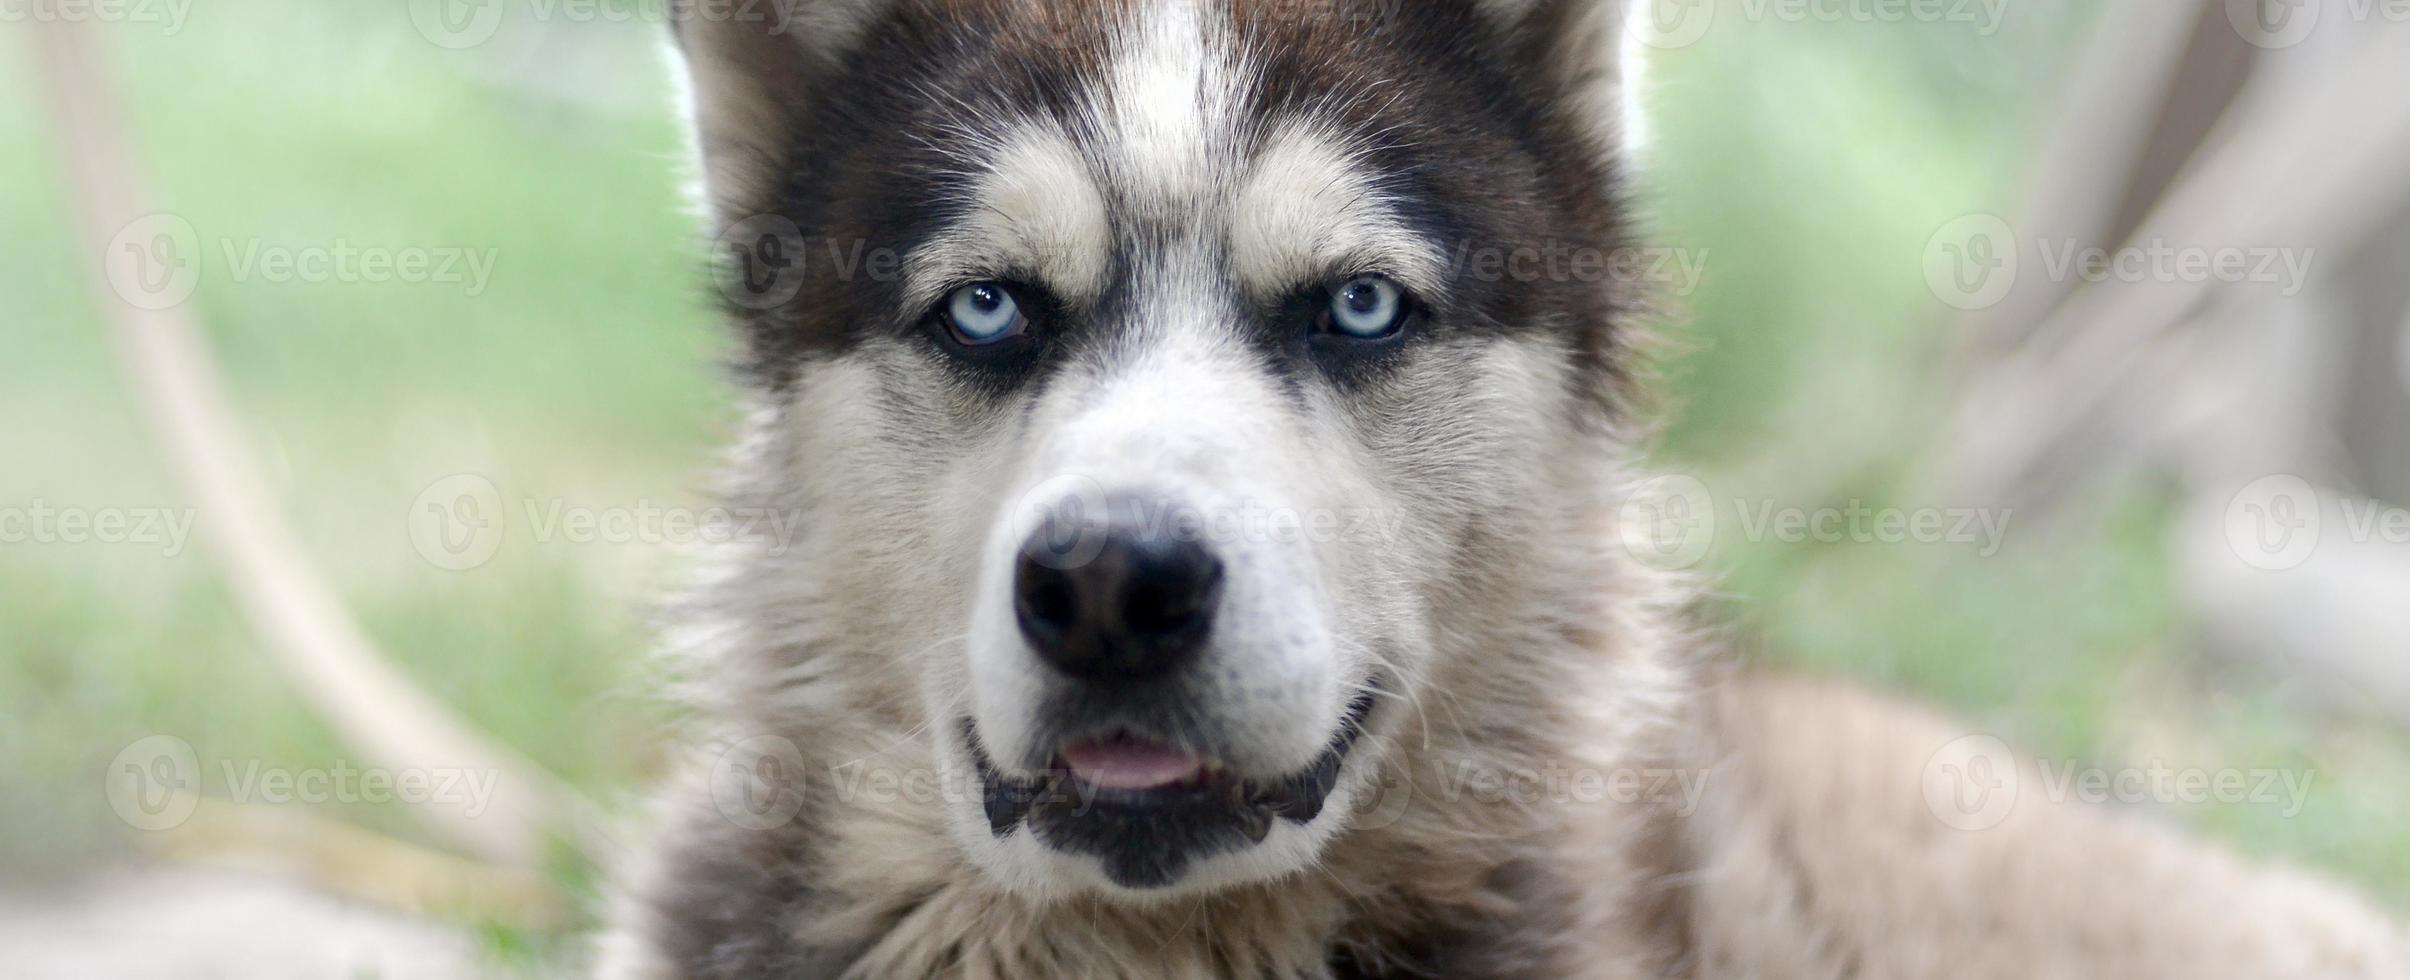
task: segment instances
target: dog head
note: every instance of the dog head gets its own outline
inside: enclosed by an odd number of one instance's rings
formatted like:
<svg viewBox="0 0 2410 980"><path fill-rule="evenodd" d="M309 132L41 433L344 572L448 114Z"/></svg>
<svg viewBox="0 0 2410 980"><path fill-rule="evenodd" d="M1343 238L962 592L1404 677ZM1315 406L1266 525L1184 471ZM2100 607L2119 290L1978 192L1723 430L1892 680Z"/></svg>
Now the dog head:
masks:
<svg viewBox="0 0 2410 980"><path fill-rule="evenodd" d="M743 329L745 372L764 402L747 465L756 492L808 512L811 536L792 561L748 569L743 590L779 598L769 620L811 624L810 652L778 669L846 692L822 710L875 719L895 736L929 740L954 792L936 804L973 864L1016 892L1149 898L1269 879L1308 867L1349 824L1387 743L1440 677L1512 670L1510 650L1558 627L1529 615L1571 591L1562 555L1597 505L1625 356L1613 147L1618 129L1619 3L1593 0L766 0L682 7L678 20L711 209L732 266L724 285Z"/></svg>

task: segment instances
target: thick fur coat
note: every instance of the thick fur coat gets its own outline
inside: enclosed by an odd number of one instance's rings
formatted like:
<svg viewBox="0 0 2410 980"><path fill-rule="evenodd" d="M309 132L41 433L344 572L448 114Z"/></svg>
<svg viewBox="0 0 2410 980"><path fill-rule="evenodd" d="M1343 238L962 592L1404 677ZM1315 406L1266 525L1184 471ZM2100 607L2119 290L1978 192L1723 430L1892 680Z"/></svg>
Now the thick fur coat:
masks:
<svg viewBox="0 0 2410 980"><path fill-rule="evenodd" d="M1621 4L1588 0L765 0L755 5L678 4L678 38L752 411L729 468L732 505L802 516L800 539L733 541L716 555L671 638L709 727L660 799L654 842L631 859L600 969L609 978L933 977L2002 978L2410 977L2402 933L2349 896L2292 874L2260 870L2123 817L2034 805L1978 832L1953 828L1928 802L1934 761L1959 735L1939 719L1844 688L1733 671L1688 623L1690 589L1627 551L1639 292L1622 276L1514 273L1516 255L1626 255ZM1271 512L1273 530L1213 540L1228 577L1204 662L1135 723L1182 749L1212 754L1248 792L1300 770L1311 797L1171 837L1148 822L1045 825L1011 807L1014 773L1046 774L1065 712L1124 718L1033 660L1011 604L1015 548L1054 510L1065 480L1166 493L1201 514ZM1415 303L1392 338L1355 340L1328 330L1329 287L1376 273ZM1008 283L1030 331L992 348L942 328L969 283Z"/></svg>

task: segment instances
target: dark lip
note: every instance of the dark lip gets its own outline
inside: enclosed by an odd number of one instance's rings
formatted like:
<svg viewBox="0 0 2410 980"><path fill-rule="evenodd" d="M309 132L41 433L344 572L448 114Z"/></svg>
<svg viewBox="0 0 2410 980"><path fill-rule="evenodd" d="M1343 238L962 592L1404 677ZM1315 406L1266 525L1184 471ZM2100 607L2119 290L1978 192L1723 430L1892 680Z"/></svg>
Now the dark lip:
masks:
<svg viewBox="0 0 2410 980"><path fill-rule="evenodd" d="M1334 734L1330 745L1311 764L1289 775L1269 780L1233 778L1224 772L1197 784L1142 790L1107 789L1089 785L1070 772L1057 755L1049 767L1019 779L998 769L978 736L974 720L963 719L965 740L986 790L986 808L992 831L1000 837L1009 833L1040 801L1065 799L1099 805L1133 806L1170 805L1199 800L1224 800L1234 805L1256 808L1301 823L1315 819L1336 782L1337 772L1362 734L1374 697L1368 693L1356 696Z"/></svg>
<svg viewBox="0 0 2410 980"><path fill-rule="evenodd" d="M974 720L964 717L960 730L982 783L984 810L992 833L1001 840L1026 825L1040 840L1059 850L1092 854L1104 860L1107 875L1127 887L1159 887L1175 881L1189 860L1262 842L1277 819L1303 825L1319 817L1350 751L1362 737L1375 697L1370 691L1356 696L1323 753L1299 771L1273 779L1239 779L1226 774L1189 784L1144 790L1104 789L1081 781L1057 761L1024 777L1000 771L979 738Z"/></svg>

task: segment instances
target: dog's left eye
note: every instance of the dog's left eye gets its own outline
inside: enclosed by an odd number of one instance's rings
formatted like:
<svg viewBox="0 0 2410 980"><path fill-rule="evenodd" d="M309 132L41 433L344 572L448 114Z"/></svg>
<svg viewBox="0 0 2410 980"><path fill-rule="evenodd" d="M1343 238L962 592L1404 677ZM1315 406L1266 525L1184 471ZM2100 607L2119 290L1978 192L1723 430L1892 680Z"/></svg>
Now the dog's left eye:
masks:
<svg viewBox="0 0 2410 980"><path fill-rule="evenodd" d="M1322 319L1327 330L1355 339L1378 340L1393 336L1401 329L1408 313L1408 302L1402 288L1385 276L1363 275L1346 281L1331 289L1329 306Z"/></svg>
<svg viewBox="0 0 2410 980"><path fill-rule="evenodd" d="M1017 335L1025 328L1026 322L1017 299L1009 288L997 282L980 282L958 288L949 295L939 315L955 339L965 345L980 346L997 343Z"/></svg>

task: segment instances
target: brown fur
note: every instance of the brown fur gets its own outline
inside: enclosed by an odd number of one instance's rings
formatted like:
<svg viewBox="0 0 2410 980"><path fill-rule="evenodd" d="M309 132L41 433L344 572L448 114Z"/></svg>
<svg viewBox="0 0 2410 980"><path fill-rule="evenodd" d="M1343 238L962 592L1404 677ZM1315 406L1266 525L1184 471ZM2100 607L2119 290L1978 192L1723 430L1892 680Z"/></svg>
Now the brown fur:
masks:
<svg viewBox="0 0 2410 980"><path fill-rule="evenodd" d="M1690 905L1702 976L1816 980L1950 977L1971 980L2314 978L2410 977L2410 944L2398 927L2356 898L2295 872L2261 867L2133 816L2024 798L1997 828L1956 830L1929 810L1920 787L1931 759L1968 732L1926 712L1839 683L1764 676L1743 679L1717 694L1718 790L1683 831L1696 860Z"/></svg>

